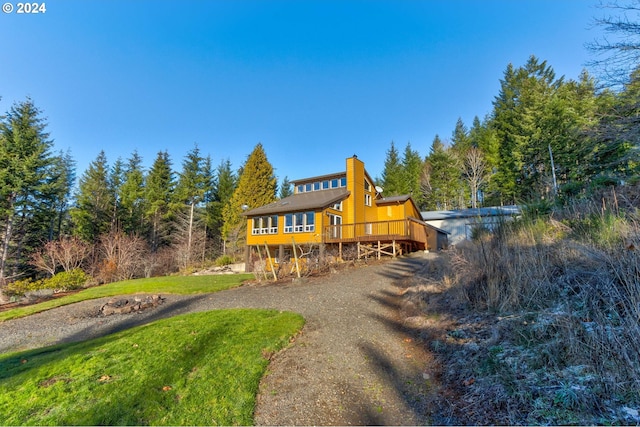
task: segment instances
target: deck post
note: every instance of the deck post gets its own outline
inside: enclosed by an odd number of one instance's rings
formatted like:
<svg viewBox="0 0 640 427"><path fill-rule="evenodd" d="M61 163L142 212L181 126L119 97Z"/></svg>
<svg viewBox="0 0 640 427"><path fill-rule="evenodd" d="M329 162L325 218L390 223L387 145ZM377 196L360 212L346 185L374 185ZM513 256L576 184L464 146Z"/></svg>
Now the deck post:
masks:
<svg viewBox="0 0 640 427"><path fill-rule="evenodd" d="M341 262L343 259L342 254L343 256L342 251L342 243L340 240L339 245L339 258Z"/></svg>
<svg viewBox="0 0 640 427"><path fill-rule="evenodd" d="M395 238L392 242L393 248L393 258L396 258L396 243Z"/></svg>
<svg viewBox="0 0 640 427"><path fill-rule="evenodd" d="M377 248L378 250L377 255L377 259L380 260L381 258L381 250L382 252L381 246L381 242L382 241L378 240L378 244Z"/></svg>
<svg viewBox="0 0 640 427"><path fill-rule="evenodd" d="M246 244L244 252L245 266L245 272L253 272L253 263L251 263L251 246L247 245Z"/></svg>

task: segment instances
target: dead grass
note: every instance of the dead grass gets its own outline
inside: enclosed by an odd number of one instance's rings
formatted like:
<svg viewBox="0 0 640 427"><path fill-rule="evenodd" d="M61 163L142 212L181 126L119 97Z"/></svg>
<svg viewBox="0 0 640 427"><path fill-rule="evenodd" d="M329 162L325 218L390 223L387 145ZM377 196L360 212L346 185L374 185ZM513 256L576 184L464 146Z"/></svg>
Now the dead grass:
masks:
<svg viewBox="0 0 640 427"><path fill-rule="evenodd" d="M546 218L530 218L504 225L494 234L456 247L444 255L436 272L424 271L405 288L404 316L409 326L416 329L439 362L441 390L439 405L450 416L443 422L456 424L638 424L640 404L640 227L634 209L611 207L605 204L582 205Z"/></svg>

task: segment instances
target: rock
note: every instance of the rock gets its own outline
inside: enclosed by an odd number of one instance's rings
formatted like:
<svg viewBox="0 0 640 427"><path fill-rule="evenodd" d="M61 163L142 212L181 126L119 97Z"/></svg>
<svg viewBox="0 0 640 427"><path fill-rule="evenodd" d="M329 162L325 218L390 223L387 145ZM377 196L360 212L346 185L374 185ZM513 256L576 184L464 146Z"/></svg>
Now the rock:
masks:
<svg viewBox="0 0 640 427"><path fill-rule="evenodd" d="M165 299L158 295L154 295L145 297L137 296L132 299L118 299L114 298L110 300L104 305L101 307L100 312L103 316L107 316L115 314L126 314L154 308L163 303Z"/></svg>

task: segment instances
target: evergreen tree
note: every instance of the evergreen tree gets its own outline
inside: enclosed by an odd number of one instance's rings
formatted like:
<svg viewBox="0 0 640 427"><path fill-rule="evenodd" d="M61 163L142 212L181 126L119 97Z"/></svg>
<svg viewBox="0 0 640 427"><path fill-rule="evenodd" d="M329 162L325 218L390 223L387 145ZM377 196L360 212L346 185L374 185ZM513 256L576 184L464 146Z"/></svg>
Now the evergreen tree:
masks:
<svg viewBox="0 0 640 427"><path fill-rule="evenodd" d="M425 204L428 209L453 209L463 207L458 205L459 201L460 185L460 167L459 162L454 153L443 144L438 135L434 139L430 153L425 160L422 181L422 187L425 194Z"/></svg>
<svg viewBox="0 0 640 427"><path fill-rule="evenodd" d="M121 230L127 234L146 235L144 218L146 207L144 176L144 172L142 168L142 158L135 150L132 155L128 160L124 172L124 180L119 189L119 195L121 214Z"/></svg>
<svg viewBox="0 0 640 427"><path fill-rule="evenodd" d="M96 242L99 236L110 231L112 226L112 221L115 198L109 182L109 168L105 152L101 151L80 178L77 192L75 198L76 204L71 210L71 217L75 226L74 231L77 236L90 243Z"/></svg>
<svg viewBox="0 0 640 427"><path fill-rule="evenodd" d="M121 218L122 214L121 209L121 188L125 179L125 166L123 160L119 157L115 162L109 173L108 184L112 199L111 227L121 229Z"/></svg>
<svg viewBox="0 0 640 427"><path fill-rule="evenodd" d="M233 172L231 163L229 159L223 161L217 166L215 174L215 182L216 186L214 191L215 195L214 201L210 204L210 208L212 220L212 234L220 239L221 248L220 252L225 254L225 249L224 244L225 240L222 235L223 223L223 208L230 200L234 192L237 185L237 179L235 173Z"/></svg>
<svg viewBox="0 0 640 427"><path fill-rule="evenodd" d="M401 190L402 194L410 194L416 204L420 209L424 204L424 197L421 188L421 176L423 168L423 162L419 153L411 148L411 144L408 142L405 149L401 165L402 165L402 185Z"/></svg>
<svg viewBox="0 0 640 427"><path fill-rule="evenodd" d="M49 205L47 209L51 214L51 219L49 224L48 237L49 241L58 239L58 238L71 232L69 220L69 206L72 189L75 183L75 162L68 151L66 154L61 153L53 158L53 163L51 167L51 179L54 184L54 191L52 197L49 201Z"/></svg>
<svg viewBox="0 0 640 427"><path fill-rule="evenodd" d="M383 172L381 177L383 190L385 196L403 195L403 169L399 154L392 140L389 150L386 153Z"/></svg>
<svg viewBox="0 0 640 427"><path fill-rule="evenodd" d="M246 237L246 220L242 215L243 209L260 207L276 200L277 179L274 174L273 168L268 159L261 143L258 143L242 167L242 173L239 178L237 186L229 202L223 208L223 237L232 244L232 248L236 251L243 247Z"/></svg>
<svg viewBox="0 0 640 427"><path fill-rule="evenodd" d="M7 114L0 119L0 286L4 283L10 269L12 275L16 275L19 269L25 266L25 260L30 248L25 247L26 240L33 238L46 240L47 235L32 236L34 229L46 232L50 224L50 217L56 213L48 210L45 202L54 199L61 185L60 178L52 175L55 163L54 157L50 153L52 143L46 130L46 122L41 116L41 112L28 97L24 102L15 103Z"/></svg>
<svg viewBox="0 0 640 427"><path fill-rule="evenodd" d="M279 199L282 199L291 196L293 193L293 189L292 184L289 180L287 176L285 176L280 187L279 195Z"/></svg>
<svg viewBox="0 0 640 427"><path fill-rule="evenodd" d="M173 198L174 181L170 158L167 151L157 153L158 154L146 178L145 195L145 216L149 225L148 241L152 252L156 252L160 247L168 244L169 240L171 209L170 209Z"/></svg>
<svg viewBox="0 0 640 427"><path fill-rule="evenodd" d="M499 189L502 202L513 203L520 200L534 198L539 191L541 178L548 174L541 168L544 164L541 160L542 152L548 153L548 146L541 147L540 140L535 134L539 132L541 111L563 81L556 80L554 71L545 61L540 62L533 55L522 68L515 69L510 63L507 68L498 97L494 101L492 123L500 144L499 153L500 159L494 179Z"/></svg>
<svg viewBox="0 0 640 427"><path fill-rule="evenodd" d="M205 159L200 155L200 151L197 145L188 152L182 164L182 170L179 174L178 180L174 194L174 198L179 216L176 225L181 232L180 240L179 244L182 248L183 265L186 266L190 264L194 258L194 246L196 242L196 229L205 225L200 223L201 217L201 213L199 209L205 201L205 197L207 193L207 175L205 169ZM186 213L184 209L186 206Z"/></svg>

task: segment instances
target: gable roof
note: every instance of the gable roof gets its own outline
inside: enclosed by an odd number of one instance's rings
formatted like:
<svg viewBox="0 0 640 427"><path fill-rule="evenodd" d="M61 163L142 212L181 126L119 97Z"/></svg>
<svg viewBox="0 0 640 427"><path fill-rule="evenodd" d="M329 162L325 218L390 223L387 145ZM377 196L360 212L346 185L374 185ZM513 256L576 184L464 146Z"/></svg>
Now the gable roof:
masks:
<svg viewBox="0 0 640 427"><path fill-rule="evenodd" d="M316 210L322 209L347 197L350 193L344 186L343 188L331 189L307 192L295 194L267 205L256 208L243 213L243 215L249 217L266 215L301 211Z"/></svg>

